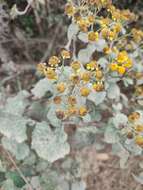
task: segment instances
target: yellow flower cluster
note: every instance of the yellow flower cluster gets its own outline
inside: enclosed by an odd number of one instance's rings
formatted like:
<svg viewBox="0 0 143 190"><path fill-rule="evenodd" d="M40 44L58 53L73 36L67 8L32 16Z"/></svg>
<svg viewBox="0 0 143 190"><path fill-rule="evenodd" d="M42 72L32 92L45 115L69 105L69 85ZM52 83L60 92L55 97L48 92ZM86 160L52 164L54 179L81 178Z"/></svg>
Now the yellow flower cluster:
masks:
<svg viewBox="0 0 143 190"><path fill-rule="evenodd" d="M54 56L50 57L48 63L42 63L38 64L37 69L38 71L49 79L57 80L58 79L58 75L57 74L56 69L60 64L63 61L61 60L70 59L71 56L69 51L68 51L64 49L61 52L59 58L58 56Z"/></svg>
<svg viewBox="0 0 143 190"><path fill-rule="evenodd" d="M133 112L128 116L128 120L129 122L130 128L127 134L127 137L130 139L134 139L135 143L141 147L143 147L143 123L138 122L141 116L139 112Z"/></svg>
<svg viewBox="0 0 143 190"><path fill-rule="evenodd" d="M117 57L114 61L114 62L111 63L110 66L111 71L116 71L120 74L122 75L125 74L126 71L131 68L133 64L131 59L129 57L126 51L122 51L118 53Z"/></svg>
<svg viewBox="0 0 143 190"><path fill-rule="evenodd" d="M77 56L79 48L83 46L74 40L70 40L70 45L68 46L71 51L66 49L62 49L58 56L51 56L47 63L42 63L38 64L37 69L41 73L50 80L54 80L55 90L56 88L56 93L53 97L52 102L55 104L60 104L64 103L67 107L63 110L60 109L56 111L57 118L63 119L67 118L71 116L80 116L82 117L89 113L89 109L84 105L79 105L77 98L87 99L92 92L100 92L105 90L105 83L109 70L118 73L119 75L123 75L131 70L133 63L127 52L127 44L128 38L123 34L124 30L124 26L128 21L135 20L136 16L128 10L120 10L113 6L111 0L80 0L78 5L75 1L71 1L65 5L65 13L71 18L72 22L77 25L79 30L75 36L75 39L79 37L79 34L85 34L86 38L86 48L89 45L93 46L97 44L97 50L100 45L100 41L105 42L105 46L101 52L94 51L87 62L83 64L81 60ZM137 42L140 42L143 37L143 32L135 29L131 30L132 39ZM109 64L105 65L104 70L101 66L98 61L103 55ZM69 66L70 74L66 77L65 82L63 78L65 74L64 71L65 67ZM136 126L134 130L139 131L143 128L140 126ZM101 14L104 6L105 11L105 15ZM129 120L134 117L138 117L134 115L129 116ZM133 49L129 47L132 44L128 44L128 50Z"/></svg>
<svg viewBox="0 0 143 190"><path fill-rule="evenodd" d="M138 43L142 41L143 39L143 31L133 28L131 32L132 32L132 36L134 41Z"/></svg>

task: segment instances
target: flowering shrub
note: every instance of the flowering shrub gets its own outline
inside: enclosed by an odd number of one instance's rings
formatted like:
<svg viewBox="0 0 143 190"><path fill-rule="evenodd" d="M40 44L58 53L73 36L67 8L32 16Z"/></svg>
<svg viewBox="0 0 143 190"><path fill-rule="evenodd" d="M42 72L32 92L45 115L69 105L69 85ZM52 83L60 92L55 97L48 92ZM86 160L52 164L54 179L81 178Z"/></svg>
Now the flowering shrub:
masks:
<svg viewBox="0 0 143 190"><path fill-rule="evenodd" d="M47 62L38 64L37 68L39 76L43 76L30 92L26 91L22 91L15 97L9 98L4 105L6 110L2 108L0 120L0 131L4 136L2 139L2 144L18 161L22 160L29 165L36 164L36 170L40 172L51 166L52 163L70 154L70 146L79 149L88 145L95 145L97 150L104 148L105 143L110 144L112 148L112 153L120 157L120 166L123 168L127 166L128 158L132 155L142 155L143 141L143 77L142 46L143 32L135 28L131 28L130 24L138 19L136 15L128 10L120 10L115 7L110 0L69 0L65 7L65 12L71 21L71 23L68 28L67 35L68 42L57 55L52 55ZM47 179L44 172L39 183L48 185L50 183L49 189L57 189L58 183L62 184L62 179L57 180L56 185L52 187L53 181L48 182L52 177L57 178L50 167L51 172ZM71 126L75 126L75 131L73 137L75 144L73 146L68 137ZM74 184L73 189L85 189L85 183ZM103 137L100 142L95 141L98 135ZM141 177L134 176L137 180L141 182ZM36 162L37 155L40 160ZM64 187L59 187L59 189L67 189ZM79 178L78 173L75 179Z"/></svg>
<svg viewBox="0 0 143 190"><path fill-rule="evenodd" d="M52 87L51 91L52 95L49 99L49 107L48 118L50 123L56 127L61 127L64 123L69 122L75 123L77 125L87 125L99 123L101 124L100 128L105 128L105 142L112 143L126 148L124 149L139 155L142 151L143 141L142 131L143 133L143 113L141 110L142 102L137 94L138 90L142 93L141 87L143 79L143 66L140 59L141 53L139 48L142 43L143 36L143 32L134 28L130 28L129 24L137 19L136 15L128 10L120 10L114 7L110 0L104 1L88 1L82 1L78 2L74 1L69 1L65 7L65 12L71 20L72 22L68 29L67 35L68 37L68 42L58 55L51 56L47 63L40 63L38 66L38 71L47 78L41 80L45 80ZM128 94L123 93L124 89L128 89L130 85L134 86L138 89L133 91L129 100ZM106 118L102 115L107 112ZM128 103L132 101L132 106ZM97 113L96 109L100 110ZM134 149L129 147L134 146Z"/></svg>

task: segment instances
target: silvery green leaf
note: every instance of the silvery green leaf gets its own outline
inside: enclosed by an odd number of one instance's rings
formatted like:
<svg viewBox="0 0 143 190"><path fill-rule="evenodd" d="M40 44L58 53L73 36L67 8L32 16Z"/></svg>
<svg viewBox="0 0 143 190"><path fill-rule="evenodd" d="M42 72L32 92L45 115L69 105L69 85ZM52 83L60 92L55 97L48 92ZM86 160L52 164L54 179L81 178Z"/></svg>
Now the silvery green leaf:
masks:
<svg viewBox="0 0 143 190"><path fill-rule="evenodd" d="M33 188L38 190L39 189L40 190L41 188L39 176L33 176L31 179L30 184L31 184Z"/></svg>
<svg viewBox="0 0 143 190"><path fill-rule="evenodd" d="M79 30L79 28L77 24L75 23L71 23L68 29L67 35L68 37L69 42L70 41L75 37Z"/></svg>
<svg viewBox="0 0 143 190"><path fill-rule="evenodd" d="M119 99L120 95L120 89L116 83L110 83L109 88L107 90L107 94L108 98L113 99Z"/></svg>
<svg viewBox="0 0 143 190"><path fill-rule="evenodd" d="M37 162L35 153L32 151L31 150L29 156L24 159L23 164L24 165L32 166L33 165Z"/></svg>
<svg viewBox="0 0 143 190"><path fill-rule="evenodd" d="M37 152L38 156L50 162L53 162L61 158L62 158L69 153L70 149L69 144L65 141L67 140L67 136L63 129L62 128L58 128L54 131L53 132L47 123L46 123L47 122L37 123L36 127L33 132L32 137L32 148Z"/></svg>
<svg viewBox="0 0 143 190"><path fill-rule="evenodd" d="M2 140L2 144L6 150L7 150L13 154L13 156L15 156L17 160L22 160L29 155L29 151L30 153L29 149L28 145L27 145L24 143L17 143L16 141L9 139L5 137L3 137Z"/></svg>
<svg viewBox="0 0 143 190"><path fill-rule="evenodd" d="M87 33L81 32L80 32L78 36L78 37L82 42L87 43L88 43L88 37Z"/></svg>
<svg viewBox="0 0 143 190"><path fill-rule="evenodd" d="M75 95L77 102L77 106L85 105L86 103L86 97L82 97L78 95L79 90L77 86L77 90L75 87Z"/></svg>
<svg viewBox="0 0 143 190"><path fill-rule="evenodd" d="M87 99L93 102L94 102L95 105L97 105L101 104L104 100L106 96L106 92L105 91L101 92L96 92L92 91L89 95Z"/></svg>
<svg viewBox="0 0 143 190"><path fill-rule="evenodd" d="M118 143L116 143L112 145L112 153L120 157L120 167L124 169L125 168L127 167L127 162L129 158L129 152L124 148L122 144Z"/></svg>
<svg viewBox="0 0 143 190"><path fill-rule="evenodd" d="M130 85L133 85L133 79L129 78L123 78L124 85L127 87Z"/></svg>
<svg viewBox="0 0 143 190"><path fill-rule="evenodd" d="M78 61L79 61L83 64L88 63L90 60L92 53L87 49L81 49L78 54Z"/></svg>
<svg viewBox="0 0 143 190"><path fill-rule="evenodd" d="M76 181L78 182L74 182L72 185L71 190L86 190L86 183L83 181Z"/></svg>
<svg viewBox="0 0 143 190"><path fill-rule="evenodd" d="M135 143L132 139L131 141L126 142L128 141L124 142L127 143L125 145L127 149L131 152L132 152L133 155L138 156L136 155L141 155L142 153L142 148L136 144Z"/></svg>
<svg viewBox="0 0 143 190"><path fill-rule="evenodd" d="M69 77L73 71L72 68L68 66L64 66L62 73L60 76L58 80L62 82L66 80L67 79L68 81Z"/></svg>
<svg viewBox="0 0 143 190"><path fill-rule="evenodd" d="M16 190L16 187L15 187L13 182L12 179L8 179L4 181L2 187L2 189L7 190Z"/></svg>
<svg viewBox="0 0 143 190"><path fill-rule="evenodd" d="M14 115L1 112L0 113L0 132L7 137L12 139L15 140L20 143L26 140L27 139L26 130L26 125L28 121L28 120L23 117L19 116L16 116Z"/></svg>
<svg viewBox="0 0 143 190"><path fill-rule="evenodd" d="M57 185L56 190L69 190L69 183L67 181L63 180Z"/></svg>
<svg viewBox="0 0 143 190"><path fill-rule="evenodd" d="M16 97L11 97L7 99L7 102L5 106L4 112L12 114L14 113L14 115L21 115L23 114L25 109L28 104L28 102L26 98L30 95L29 94L27 91L22 91L15 96Z"/></svg>
<svg viewBox="0 0 143 190"><path fill-rule="evenodd" d="M120 124L121 125L126 125L128 121L128 119L126 115L122 113L117 113L112 119L112 121L114 125L114 126L118 128Z"/></svg>
<svg viewBox="0 0 143 190"><path fill-rule="evenodd" d="M116 128L113 128L115 127L111 125L107 125L105 130L104 137L104 141L107 143L112 143L110 144L116 143L120 140L119 139L118 133Z"/></svg>
<svg viewBox="0 0 143 190"><path fill-rule="evenodd" d="M42 172L44 171L49 167L50 169L50 163L44 160L40 159L41 160L37 163L36 168L37 173L38 172Z"/></svg>
<svg viewBox="0 0 143 190"><path fill-rule="evenodd" d="M94 134L95 134L99 131L98 130L95 126L86 126L88 127L83 127L79 128L77 132L88 134L91 134L89 133Z"/></svg>
<svg viewBox="0 0 143 190"><path fill-rule="evenodd" d="M64 170L65 171L69 171L71 168L73 163L73 159L69 157L62 162L62 167Z"/></svg>
<svg viewBox="0 0 143 190"><path fill-rule="evenodd" d="M42 98L46 93L46 92L51 91L49 92L53 92L53 82L52 81L47 79L48 78L43 78L45 79L41 79L35 86L31 91L34 96L38 98Z"/></svg>
<svg viewBox="0 0 143 190"><path fill-rule="evenodd" d="M96 127L91 127L93 126L89 127L78 128L74 136L73 137L73 142L74 142L73 146L76 148L80 148L93 144L95 141L95 135L97 131Z"/></svg>
<svg viewBox="0 0 143 190"><path fill-rule="evenodd" d="M97 142L95 142L95 147L97 151L100 151L104 149L105 147L105 145L104 144L100 144Z"/></svg>
<svg viewBox="0 0 143 190"><path fill-rule="evenodd" d="M133 178L139 183L143 185L143 174L142 173L138 176L137 176L134 174L132 174Z"/></svg>
<svg viewBox="0 0 143 190"><path fill-rule="evenodd" d="M108 63L107 59L103 57L98 60L98 64L100 64L104 70L107 66L108 64Z"/></svg>
<svg viewBox="0 0 143 190"><path fill-rule="evenodd" d="M127 107L129 106L128 102L128 98L125 94L121 93L120 94L120 95L122 99L123 104L126 108Z"/></svg>
<svg viewBox="0 0 143 190"><path fill-rule="evenodd" d="M123 106L122 105L121 103L116 103L118 104L114 104L112 105L113 109L117 112L120 112L121 111Z"/></svg>
<svg viewBox="0 0 143 190"><path fill-rule="evenodd" d="M47 118L50 123L51 124L56 127L61 127L62 123L60 119L57 118L56 114L56 110L61 108L59 107L55 107L57 106L52 105L49 110L47 116Z"/></svg>
<svg viewBox="0 0 143 190"><path fill-rule="evenodd" d="M99 52L102 52L103 50L107 45L106 41L103 39L99 39L98 41L93 43L94 47L95 50Z"/></svg>
<svg viewBox="0 0 143 190"><path fill-rule="evenodd" d="M129 158L130 154L129 156L129 152L125 151L123 151L119 153L121 154L117 155L120 157L120 167L123 169L127 167L127 162Z"/></svg>
<svg viewBox="0 0 143 190"><path fill-rule="evenodd" d="M86 115L82 117L83 122L85 122L86 123L91 121L91 117L90 114L86 114Z"/></svg>

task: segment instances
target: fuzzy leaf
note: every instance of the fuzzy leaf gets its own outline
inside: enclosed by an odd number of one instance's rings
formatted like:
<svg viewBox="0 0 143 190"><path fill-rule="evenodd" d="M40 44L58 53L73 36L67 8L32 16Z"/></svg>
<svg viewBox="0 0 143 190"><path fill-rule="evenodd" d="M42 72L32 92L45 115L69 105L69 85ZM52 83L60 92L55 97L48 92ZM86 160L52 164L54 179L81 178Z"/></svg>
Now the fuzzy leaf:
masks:
<svg viewBox="0 0 143 190"><path fill-rule="evenodd" d="M105 142L113 144L114 143L118 142L119 140L119 136L118 138L117 130L113 127L115 126L110 125L108 126L107 126L105 130L104 137Z"/></svg>
<svg viewBox="0 0 143 190"><path fill-rule="evenodd" d="M0 133L1 133L7 137L7 138L11 138L11 139L15 140L20 143L26 140L27 139L26 130L26 125L29 120L28 120L23 117L10 114L6 113L0 112Z"/></svg>
<svg viewBox="0 0 143 190"><path fill-rule="evenodd" d="M14 156L15 156L17 160L22 160L28 156L29 154L29 147L24 143L17 143L16 141L9 139L5 137L2 138L2 143L5 149L6 149L12 153L13 155Z"/></svg>
<svg viewBox="0 0 143 190"><path fill-rule="evenodd" d="M42 79L35 85L35 87L31 90L33 91L31 91L34 96L38 98L42 98L46 93L46 92L51 91L49 92L53 92L53 83L49 80L46 78Z"/></svg>
<svg viewBox="0 0 143 190"><path fill-rule="evenodd" d="M72 184L72 188L70 189L75 190L86 190L86 183L83 181L81 181L77 182L79 181L75 182Z"/></svg>
<svg viewBox="0 0 143 190"><path fill-rule="evenodd" d="M107 45L105 40L103 39L99 39L98 41L93 43L94 49L95 50L99 52L102 52L103 50Z"/></svg>
<svg viewBox="0 0 143 190"><path fill-rule="evenodd" d="M93 102L94 102L95 105L97 105L101 104L104 100L106 96L106 92L102 91L104 92L95 92L93 91L89 94L88 99L89 100Z"/></svg>
<svg viewBox="0 0 143 190"><path fill-rule="evenodd" d="M88 37L87 33L81 32L80 32L78 36L78 37L82 42L87 43L88 43Z"/></svg>
<svg viewBox="0 0 143 190"><path fill-rule="evenodd" d="M49 126L46 122L41 122L43 123L38 123L34 131L33 130L32 141L32 148L36 151L39 156L40 157L44 159L50 161L48 162L53 162L59 159L64 157L65 155L69 153L70 149L69 144L65 141L67 140L67 136L63 129L61 128L59 128L54 131L51 130Z"/></svg>
<svg viewBox="0 0 143 190"><path fill-rule="evenodd" d="M117 113L113 118L112 120L114 125L114 126L118 128L120 124L121 125L126 125L128 120L127 116L125 114L121 113Z"/></svg>
<svg viewBox="0 0 143 190"><path fill-rule="evenodd" d="M50 123L51 124L56 127L61 127L62 123L60 119L57 118L56 114L56 110L57 110L56 106L54 106L52 105L49 110L47 116L48 120Z"/></svg>
<svg viewBox="0 0 143 190"><path fill-rule="evenodd" d="M2 186L2 189L7 190L16 190L16 188L15 187L12 179L8 179L6 180L5 180Z"/></svg>
<svg viewBox="0 0 143 190"><path fill-rule="evenodd" d="M110 83L110 85L108 89L107 90L107 94L108 98L113 99L119 99L120 93L120 89L117 84L113 83Z"/></svg>
<svg viewBox="0 0 143 190"><path fill-rule="evenodd" d="M23 114L25 109L28 104L28 100L26 99L29 95L30 94L26 91L21 91L17 96L8 98L7 101L6 105L5 106L4 112L12 114L14 113L14 115L21 115Z"/></svg>
<svg viewBox="0 0 143 190"><path fill-rule="evenodd" d="M71 23L68 29L68 33L67 34L69 42L70 41L74 38L77 33L78 33L79 29L78 25L74 23Z"/></svg>

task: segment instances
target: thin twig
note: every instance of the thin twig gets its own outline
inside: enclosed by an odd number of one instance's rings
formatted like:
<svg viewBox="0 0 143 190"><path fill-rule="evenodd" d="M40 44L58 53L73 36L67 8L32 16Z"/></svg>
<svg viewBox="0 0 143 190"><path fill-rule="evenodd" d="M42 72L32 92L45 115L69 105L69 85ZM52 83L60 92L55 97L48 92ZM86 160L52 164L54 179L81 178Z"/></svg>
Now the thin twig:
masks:
<svg viewBox="0 0 143 190"><path fill-rule="evenodd" d="M1 143L0 145L4 151L7 155L9 159L17 171L21 177L29 187L29 190L34 190L34 189L30 183L28 181L20 169L17 165L12 157L9 152L5 149L4 148Z"/></svg>

